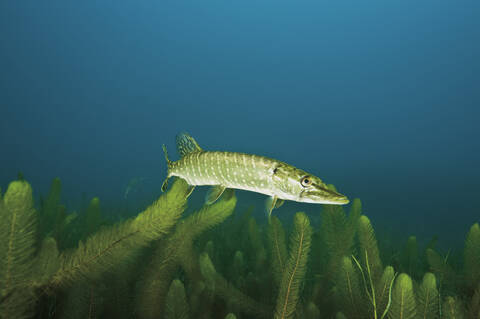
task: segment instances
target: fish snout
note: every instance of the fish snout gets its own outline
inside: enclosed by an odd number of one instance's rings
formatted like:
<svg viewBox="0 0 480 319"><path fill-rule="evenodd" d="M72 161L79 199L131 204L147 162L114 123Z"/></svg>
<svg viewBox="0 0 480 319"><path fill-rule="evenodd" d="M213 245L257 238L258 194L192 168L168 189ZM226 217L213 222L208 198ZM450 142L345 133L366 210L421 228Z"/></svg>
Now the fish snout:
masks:
<svg viewBox="0 0 480 319"><path fill-rule="evenodd" d="M336 199L336 201L339 205L340 204L344 205L349 203L350 202L348 198L344 195L339 194L342 195Z"/></svg>
<svg viewBox="0 0 480 319"><path fill-rule="evenodd" d="M306 197L308 197L310 202L325 204L344 205L349 203L349 199L344 195L334 190L330 189L326 186L315 185L315 189L311 190L312 191L307 192Z"/></svg>

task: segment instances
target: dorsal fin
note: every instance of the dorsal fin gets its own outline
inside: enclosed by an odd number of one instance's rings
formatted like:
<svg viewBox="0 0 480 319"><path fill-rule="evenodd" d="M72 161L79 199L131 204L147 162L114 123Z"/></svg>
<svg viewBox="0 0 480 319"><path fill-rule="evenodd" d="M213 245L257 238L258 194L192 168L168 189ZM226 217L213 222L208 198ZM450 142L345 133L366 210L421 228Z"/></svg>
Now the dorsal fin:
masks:
<svg viewBox="0 0 480 319"><path fill-rule="evenodd" d="M182 132L176 136L176 140L177 150L179 154L182 158L188 154L195 152L202 151L202 150L196 141L188 133L184 132Z"/></svg>

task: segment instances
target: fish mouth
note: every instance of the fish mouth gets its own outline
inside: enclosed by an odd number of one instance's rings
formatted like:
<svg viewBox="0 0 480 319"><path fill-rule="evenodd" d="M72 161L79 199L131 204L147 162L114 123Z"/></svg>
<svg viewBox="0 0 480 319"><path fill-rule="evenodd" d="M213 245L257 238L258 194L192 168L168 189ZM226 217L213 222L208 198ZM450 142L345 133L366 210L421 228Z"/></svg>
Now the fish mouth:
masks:
<svg viewBox="0 0 480 319"><path fill-rule="evenodd" d="M350 202L348 198L346 196L342 195L342 196L334 200L334 203L344 205L349 203Z"/></svg>
<svg viewBox="0 0 480 319"><path fill-rule="evenodd" d="M321 186L319 185L314 185L316 188L310 191L305 191L302 197L306 198L310 201L316 203L326 204L343 205L347 204L351 201L344 195L337 192Z"/></svg>

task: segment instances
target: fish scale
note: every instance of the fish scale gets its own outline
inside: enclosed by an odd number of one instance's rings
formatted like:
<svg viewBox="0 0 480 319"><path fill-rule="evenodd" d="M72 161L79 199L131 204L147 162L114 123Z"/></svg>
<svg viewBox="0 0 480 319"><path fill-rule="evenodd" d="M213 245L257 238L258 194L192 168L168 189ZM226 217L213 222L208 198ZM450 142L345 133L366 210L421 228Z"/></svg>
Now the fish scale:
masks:
<svg viewBox="0 0 480 319"><path fill-rule="evenodd" d="M170 175L179 177L186 180L188 184L197 186L206 185L222 185L228 188L233 188L258 192L263 194L272 195L272 190L267 186L270 185L272 168L276 162L260 156L241 153L214 151L210 152L206 151L201 151L190 154L175 162L173 162L170 171Z"/></svg>

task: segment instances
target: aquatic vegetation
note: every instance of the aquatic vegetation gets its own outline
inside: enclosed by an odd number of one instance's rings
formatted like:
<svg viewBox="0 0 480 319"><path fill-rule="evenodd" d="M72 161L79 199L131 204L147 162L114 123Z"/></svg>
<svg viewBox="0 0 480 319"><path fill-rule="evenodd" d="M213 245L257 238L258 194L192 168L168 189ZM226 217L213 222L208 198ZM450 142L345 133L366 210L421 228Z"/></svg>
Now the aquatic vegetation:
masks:
<svg viewBox="0 0 480 319"><path fill-rule="evenodd" d="M276 216L273 216L268 226L267 231L269 248L272 271L275 283L276 288L280 287L281 282L284 268L286 263L287 255L287 249L286 245L285 232L281 222Z"/></svg>
<svg viewBox="0 0 480 319"><path fill-rule="evenodd" d="M311 235L312 231L310 225L308 217L303 213L297 213L294 218L293 230L290 239L290 248L289 255L285 263L276 305L274 318L293 318L297 305L301 288L306 271L306 265L311 243Z"/></svg>
<svg viewBox="0 0 480 319"><path fill-rule="evenodd" d="M363 214L358 220L357 229L358 235L358 239L360 251L360 255L362 260L362 265L364 269L368 269L370 277L375 280L382 275L383 269L382 261L381 261L378 247L377 242L373 228L368 217Z"/></svg>
<svg viewBox="0 0 480 319"><path fill-rule="evenodd" d="M199 211L182 220L176 227L174 233L157 247L153 254L152 260L141 281L138 296L137 310L143 318L154 318L163 312L162 304L169 285L178 267L182 267L186 273L195 279L199 279L196 255L193 250L193 243L194 239L207 229L216 225L232 214L234 208L236 204L236 197L232 194L225 196L221 201L209 206L205 206Z"/></svg>
<svg viewBox="0 0 480 319"><path fill-rule="evenodd" d="M418 290L417 296L418 294L417 302L418 300L417 309L417 314L422 318L436 318L439 307L439 293L437 288L436 279L432 273L429 272L424 275L423 280Z"/></svg>
<svg viewBox="0 0 480 319"><path fill-rule="evenodd" d="M36 238L36 212L33 206L32 190L29 184L24 181L14 181L9 185L5 194L0 203L0 245L0 297L2 301L0 304L0 317L5 318L26 318L30 317L34 303L33 292L33 286L27 283L32 277L31 271L35 264L34 258Z"/></svg>
<svg viewBox="0 0 480 319"><path fill-rule="evenodd" d="M416 277L417 264L418 260L418 246L416 236L410 236L407 241L406 245L402 253L401 260L401 264L402 270L409 274L413 277Z"/></svg>
<svg viewBox="0 0 480 319"><path fill-rule="evenodd" d="M466 281L472 290L478 287L476 284L480 282L480 227L478 223L475 223L470 229L467 235L465 246L464 254L465 276Z"/></svg>
<svg viewBox="0 0 480 319"><path fill-rule="evenodd" d="M375 289L376 315L377 318L384 318L388 311L391 305L391 294L393 286L394 281L396 277L396 274L392 266L387 266L384 270L382 275L375 285ZM375 311L375 309L372 310Z"/></svg>
<svg viewBox="0 0 480 319"><path fill-rule="evenodd" d="M335 284L337 304L338 309L344 307L343 311L348 317L355 316L360 313L362 304L366 304L366 301L362 300L360 276L356 269L352 260L350 257L344 256L341 261L340 266L337 272L335 280Z"/></svg>
<svg viewBox="0 0 480 319"><path fill-rule="evenodd" d="M416 317L416 303L414 294L413 289L413 284L411 278L407 274L403 273L398 276L395 282L394 287L392 293L392 302L390 310L388 316L393 319L412 319Z"/></svg>
<svg viewBox="0 0 480 319"><path fill-rule="evenodd" d="M165 319L187 319L190 317L189 312L189 306L187 300L185 289L183 284L179 279L174 279L171 284L168 291L165 304Z"/></svg>
<svg viewBox="0 0 480 319"><path fill-rule="evenodd" d="M376 234L373 221L363 214L360 199L353 200L348 215L342 206L324 205L320 226L312 226L306 213L296 213L291 223L276 216L255 220L252 207L240 208L233 190L227 190L214 202L184 213L191 188L181 179L175 180L169 190L136 216L116 223L107 221L103 215L100 199L94 197L83 211L70 213L61 203L61 182L56 178L47 196L35 210L31 186L24 180L12 181L0 199L0 318L230 318L425 318L480 318L480 226L475 222L466 234L463 255L458 251L443 251L437 247L435 238L425 246L420 245L414 235L402 240L403 244L386 249Z"/></svg>
<svg viewBox="0 0 480 319"><path fill-rule="evenodd" d="M173 226L185 207L186 201L185 192L187 185L179 180L168 195L162 197L134 219L98 232L88 238L85 243L80 242L77 249L58 254L54 239L50 237L44 240L39 252L35 255L37 213L33 207L32 190L29 184L24 181L15 181L10 184L6 193L0 204L0 215L3 221L0 225L2 237L0 251L1 255L0 276L2 302L0 306L0 318L17 318L28 317L35 303L34 290L40 288L44 290L53 290L61 286L71 285L85 279L91 279L98 278L105 270L123 259L133 255L136 250L163 235Z"/></svg>
<svg viewBox="0 0 480 319"><path fill-rule="evenodd" d="M41 203L39 213L40 216L39 221L39 233L41 238L48 236L55 237L53 238L58 239L59 233L63 223L66 217L66 208L60 204L61 190L61 181L58 177L53 179L50 189L49 193L45 199Z"/></svg>
<svg viewBox="0 0 480 319"><path fill-rule="evenodd" d="M186 192L188 187L184 181L178 181L166 196L160 198L135 218L117 225L101 230L89 237L85 243L80 242L78 248L72 252L67 252L60 257L60 267L51 280L51 285L61 285L84 278L97 278L114 263L134 255L137 249L166 234L170 228L174 225L186 206Z"/></svg>
<svg viewBox="0 0 480 319"><path fill-rule="evenodd" d="M444 318L451 319L461 319L465 318L464 311L464 307L461 302L457 297L447 296L443 304L443 311L442 313Z"/></svg>

